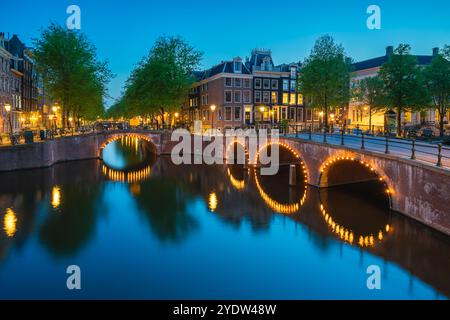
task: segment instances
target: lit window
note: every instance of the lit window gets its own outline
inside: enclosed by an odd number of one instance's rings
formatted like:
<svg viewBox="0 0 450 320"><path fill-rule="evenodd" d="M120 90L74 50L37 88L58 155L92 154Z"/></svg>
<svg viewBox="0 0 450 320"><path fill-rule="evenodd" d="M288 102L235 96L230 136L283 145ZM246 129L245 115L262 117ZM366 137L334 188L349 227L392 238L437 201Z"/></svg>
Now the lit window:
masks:
<svg viewBox="0 0 450 320"><path fill-rule="evenodd" d="M274 91L271 94L271 103L273 104L277 104L278 102L278 92Z"/></svg>
<svg viewBox="0 0 450 320"><path fill-rule="evenodd" d="M288 104L289 102L289 94L287 93L283 93L283 104Z"/></svg>
<svg viewBox="0 0 450 320"><path fill-rule="evenodd" d="M295 105L296 103L296 95L295 93L291 93L290 96L290 103L291 105Z"/></svg>

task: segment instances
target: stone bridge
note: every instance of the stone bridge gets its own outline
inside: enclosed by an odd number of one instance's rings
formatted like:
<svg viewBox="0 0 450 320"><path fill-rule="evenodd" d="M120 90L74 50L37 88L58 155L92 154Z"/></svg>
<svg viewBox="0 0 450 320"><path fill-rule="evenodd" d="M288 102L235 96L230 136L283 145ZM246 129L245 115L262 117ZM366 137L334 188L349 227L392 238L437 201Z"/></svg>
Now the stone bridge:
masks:
<svg viewBox="0 0 450 320"><path fill-rule="evenodd" d="M278 143L281 151L280 156L290 153L293 157L293 161L301 165L305 173L305 177L308 184L322 188L377 179L385 184L385 192L390 198L391 208L440 231L450 235L450 174L449 170L391 154L365 150L357 150L353 148L292 137L280 137ZM101 133L59 138L54 140L26 145L0 148L0 171L6 171L35 168L47 167L59 162L86 159L101 158L103 150L108 143L126 136L143 139L150 143L154 152L158 155L170 154L177 142L171 141L171 133L154 132L134 130L130 131L109 131ZM202 148L210 143L203 141ZM229 146L224 145L224 155ZM355 210L359 208L348 208Z"/></svg>

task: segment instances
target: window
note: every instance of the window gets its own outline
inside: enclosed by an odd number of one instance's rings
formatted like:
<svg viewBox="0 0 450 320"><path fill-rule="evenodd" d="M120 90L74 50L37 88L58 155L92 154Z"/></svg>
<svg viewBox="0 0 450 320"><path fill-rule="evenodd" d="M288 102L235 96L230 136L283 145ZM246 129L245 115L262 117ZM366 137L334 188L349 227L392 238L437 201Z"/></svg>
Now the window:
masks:
<svg viewBox="0 0 450 320"><path fill-rule="evenodd" d="M244 79L243 82L243 87L246 88L250 88L251 84L250 83L250 79Z"/></svg>
<svg viewBox="0 0 450 320"><path fill-rule="evenodd" d="M255 79L255 89L261 89L261 79Z"/></svg>
<svg viewBox="0 0 450 320"><path fill-rule="evenodd" d="M278 102L278 92L274 91L272 91L271 96L271 103L273 104L277 104Z"/></svg>
<svg viewBox="0 0 450 320"><path fill-rule="evenodd" d="M304 122L303 113L303 108L299 108L298 110L297 108L297 121L300 122Z"/></svg>
<svg viewBox="0 0 450 320"><path fill-rule="evenodd" d="M232 114L232 107L225 107L225 121L231 121L232 119L231 120Z"/></svg>
<svg viewBox="0 0 450 320"><path fill-rule="evenodd" d="M295 117L296 119L295 114L296 113L295 110L296 112L295 108L290 108L290 117L289 115L290 120L295 121Z"/></svg>
<svg viewBox="0 0 450 320"><path fill-rule="evenodd" d="M263 94L263 103L267 104L270 103L270 92L268 91L264 91Z"/></svg>
<svg viewBox="0 0 450 320"><path fill-rule="evenodd" d="M201 98L201 104L202 106L206 104L205 101L205 95L202 95Z"/></svg>
<svg viewBox="0 0 450 320"><path fill-rule="evenodd" d="M283 91L289 91L289 80L283 80Z"/></svg>
<svg viewBox="0 0 450 320"><path fill-rule="evenodd" d="M226 90L225 93L225 103L231 103L232 101L232 91L228 90Z"/></svg>
<svg viewBox="0 0 450 320"><path fill-rule="evenodd" d="M243 102L241 100L241 91L234 91L234 101L235 103L239 103Z"/></svg>
<svg viewBox="0 0 450 320"><path fill-rule="evenodd" d="M290 71L291 75L291 79L296 79L297 71L295 67L291 67Z"/></svg>
<svg viewBox="0 0 450 320"><path fill-rule="evenodd" d="M263 82L263 89L270 89L270 80L268 79L264 79Z"/></svg>
<svg viewBox="0 0 450 320"><path fill-rule="evenodd" d="M295 105L296 103L296 95L295 93L291 93L290 96L290 103L291 105Z"/></svg>
<svg viewBox="0 0 450 320"><path fill-rule="evenodd" d="M218 112L218 119L221 120L223 119L222 113L222 109L219 109Z"/></svg>
<svg viewBox="0 0 450 320"><path fill-rule="evenodd" d="M272 90L278 90L278 80L272 80L271 82L271 86Z"/></svg>
<svg viewBox="0 0 450 320"><path fill-rule="evenodd" d="M225 78L225 86L228 87L232 87L232 78Z"/></svg>
<svg viewBox="0 0 450 320"><path fill-rule="evenodd" d="M234 81L234 86L240 88L242 86L242 82L240 78L235 78Z"/></svg>
<svg viewBox="0 0 450 320"><path fill-rule="evenodd" d="M241 120L241 107L235 107L234 110L234 120L239 121Z"/></svg>
<svg viewBox="0 0 450 320"><path fill-rule="evenodd" d="M234 72L241 73L242 71L242 62L240 61L235 61L234 64Z"/></svg>
<svg viewBox="0 0 450 320"><path fill-rule="evenodd" d="M297 101L298 101L297 104L299 105L303 105L303 96L302 94L298 94Z"/></svg>
<svg viewBox="0 0 450 320"><path fill-rule="evenodd" d="M290 90L292 91L296 91L296 81L291 80L290 85Z"/></svg>
<svg viewBox="0 0 450 320"><path fill-rule="evenodd" d="M254 96L255 103L261 103L261 91L255 91L254 95L255 97Z"/></svg>
<svg viewBox="0 0 450 320"><path fill-rule="evenodd" d="M205 104L208 105L209 103L209 94L206 94L205 97Z"/></svg>
<svg viewBox="0 0 450 320"><path fill-rule="evenodd" d="M312 119L312 111L311 109L307 109L306 111L306 115L307 121L311 121Z"/></svg>
<svg viewBox="0 0 450 320"><path fill-rule="evenodd" d="M283 99L282 103L284 104L288 104L289 103L288 99L289 101L289 97L288 93L283 93Z"/></svg>
<svg viewBox="0 0 450 320"><path fill-rule="evenodd" d="M250 91L248 90L247 90L243 92L243 102L246 103L250 103L251 101Z"/></svg>

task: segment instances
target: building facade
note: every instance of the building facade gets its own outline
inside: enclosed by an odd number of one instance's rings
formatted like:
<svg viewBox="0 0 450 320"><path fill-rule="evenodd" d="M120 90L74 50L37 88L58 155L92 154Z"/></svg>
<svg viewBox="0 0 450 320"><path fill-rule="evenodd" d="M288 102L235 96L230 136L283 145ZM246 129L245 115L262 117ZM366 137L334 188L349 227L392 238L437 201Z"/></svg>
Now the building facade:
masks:
<svg viewBox="0 0 450 320"><path fill-rule="evenodd" d="M12 127L13 132L20 130L20 124L22 104L22 97L21 93L22 79L23 74L19 70L19 59L11 54L7 49L8 44L4 33L0 33L0 134L10 133ZM9 107L10 111L7 111L7 106Z"/></svg>
<svg viewBox="0 0 450 320"><path fill-rule="evenodd" d="M284 120L294 122L303 122L305 118L305 111L303 107L303 97L298 91L298 80L299 64L294 63L275 66L272 59L271 51L254 49L250 58L243 62L241 58L237 57L232 60L223 62L207 70L194 73L196 81L191 90L189 100L183 108L183 115L185 122L192 126L194 121L202 121L203 127L208 128L214 127L223 129L248 127L256 124L271 125L278 123Z"/></svg>
<svg viewBox="0 0 450 320"><path fill-rule="evenodd" d="M359 62L353 64L352 86L357 86L360 81L365 78L377 76L383 64L389 61L389 56L394 53L394 48L391 46L387 46L385 55L375 58ZM348 119L349 125L354 127L357 126L363 129L369 129L370 109L365 105L355 100L351 100L349 108ZM408 127L408 126L425 125L434 125L437 118L436 110L432 109L429 109L423 113L417 112L407 112L402 115L402 125ZM370 129L374 132L384 132L386 129L388 113L378 111L373 113L371 121L372 125ZM434 48L431 55L418 55L414 56L417 60L419 66L424 67L430 64L434 56L438 54L438 48ZM395 119L394 113L390 116Z"/></svg>

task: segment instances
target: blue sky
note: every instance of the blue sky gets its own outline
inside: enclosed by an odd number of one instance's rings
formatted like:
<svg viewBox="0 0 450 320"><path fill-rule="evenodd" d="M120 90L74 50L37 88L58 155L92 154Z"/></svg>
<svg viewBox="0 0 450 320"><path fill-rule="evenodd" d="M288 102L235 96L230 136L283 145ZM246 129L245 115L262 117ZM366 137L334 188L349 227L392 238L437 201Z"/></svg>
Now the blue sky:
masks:
<svg viewBox="0 0 450 320"><path fill-rule="evenodd" d="M156 38L161 35L180 35L204 53L203 68L236 56L247 57L253 47L270 48L276 64L303 60L308 54L316 39L323 34L330 34L345 47L347 53L357 61L383 55L386 45L410 44L415 54L430 54L432 47L441 47L445 44L450 44L450 0L440 0L419 1L413 0L368 0L319 1L295 0L273 1L261 0L231 1L199 0L193 1L171 0L162 1L146 0L109 1L103 0L78 0L40 1L22 0L19 8L16 0L2 0L2 7L9 9L2 12L0 31L17 35L28 44L39 34L39 29L53 22L64 24L67 18L66 9L71 3L80 6L82 15L82 30L97 47L100 58L109 60L111 68L116 75L110 85L110 94L114 97L120 96L123 84L135 63L148 52ZM381 7L382 21L381 30L369 30L366 26L366 9L371 3Z"/></svg>

